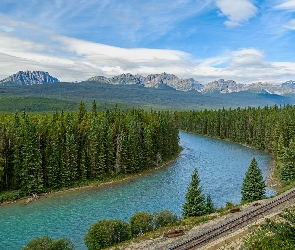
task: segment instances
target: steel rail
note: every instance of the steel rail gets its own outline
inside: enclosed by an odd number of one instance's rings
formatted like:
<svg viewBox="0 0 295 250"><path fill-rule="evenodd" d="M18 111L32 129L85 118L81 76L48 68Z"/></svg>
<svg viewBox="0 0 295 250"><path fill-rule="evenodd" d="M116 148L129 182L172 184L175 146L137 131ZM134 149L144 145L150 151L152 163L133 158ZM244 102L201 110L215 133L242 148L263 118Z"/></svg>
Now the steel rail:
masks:
<svg viewBox="0 0 295 250"><path fill-rule="evenodd" d="M196 236L191 239L186 241L171 248L168 250L181 250L196 249L209 242L228 232L232 231L231 230L244 225L258 216L269 211L273 208L278 206L285 202L286 202L295 197L295 190L287 193L282 196L263 205L262 205L255 209L238 217L223 224L210 230L205 232L200 235Z"/></svg>

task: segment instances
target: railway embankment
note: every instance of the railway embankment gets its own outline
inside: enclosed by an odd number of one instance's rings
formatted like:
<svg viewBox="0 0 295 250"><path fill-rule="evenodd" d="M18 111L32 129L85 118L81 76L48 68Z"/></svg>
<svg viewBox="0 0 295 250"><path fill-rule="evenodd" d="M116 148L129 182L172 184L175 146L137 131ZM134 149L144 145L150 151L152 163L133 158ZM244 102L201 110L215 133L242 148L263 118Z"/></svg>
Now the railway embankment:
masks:
<svg viewBox="0 0 295 250"><path fill-rule="evenodd" d="M247 234L248 231L251 226L263 223L265 218L272 218L285 209L295 204L295 188L293 188L275 197L253 202L253 203L246 204L240 207L240 211L233 213L229 213L223 216L219 216L215 219L193 228L187 231L181 236L173 238L163 237L155 239L146 240L139 242L132 242L120 249L130 250L136 249L159 250L164 249L166 250L171 249L175 250L182 249L206 249L210 250L223 249L238 249L238 245L242 242L242 237Z"/></svg>

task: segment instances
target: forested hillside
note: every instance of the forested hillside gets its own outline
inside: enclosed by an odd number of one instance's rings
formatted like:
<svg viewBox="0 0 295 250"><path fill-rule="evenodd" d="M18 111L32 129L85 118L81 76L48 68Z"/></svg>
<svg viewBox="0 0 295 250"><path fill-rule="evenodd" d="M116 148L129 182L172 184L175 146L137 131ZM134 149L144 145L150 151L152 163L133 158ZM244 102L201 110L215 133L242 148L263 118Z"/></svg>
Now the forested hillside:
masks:
<svg viewBox="0 0 295 250"><path fill-rule="evenodd" d="M94 82L68 83L60 82L62 83L53 83L41 85L23 86L9 86L11 87L0 86L0 112L8 112L23 111L24 109L28 112L54 112L55 110L76 111L81 100L85 103L87 109L91 110L92 101L96 101L98 110L104 111L113 107L117 104L122 108L127 108L131 109L133 107L142 108L146 110L154 109L159 110L194 110L239 107L275 105L295 104L295 94L283 95L279 95L266 93L245 91L237 93L230 93L222 94L218 92L200 93L194 90L183 92L166 86L162 86L157 89L134 85L117 85Z"/></svg>
<svg viewBox="0 0 295 250"><path fill-rule="evenodd" d="M177 112L173 113L166 111L122 110L117 108L103 112L97 112L95 101L91 112L87 112L84 103L80 104L79 111L74 113L57 112L53 114L29 114L24 112L0 115L0 190L20 190L24 193L38 192L77 185L78 182L88 180L103 180L107 177L139 172L158 165L162 162L172 158L178 151L178 129L204 135L216 137L247 145L270 152L279 163L279 174L282 181L291 181L295 179L295 106L252 107L244 108Z"/></svg>
<svg viewBox="0 0 295 250"><path fill-rule="evenodd" d="M78 181L93 179L102 180L106 177L139 172L149 168L157 166L163 161L169 159L178 152L178 132L174 122L168 112L148 112L141 110L122 111L118 108L104 112L97 112L95 102L91 112L86 111L84 103L80 103L79 112L72 113L57 112L53 114L28 114L24 112L12 114L0 114L0 190L20 190L25 194L58 188L72 186Z"/></svg>
<svg viewBox="0 0 295 250"><path fill-rule="evenodd" d="M195 111L181 112L175 113L175 117L178 127L183 130L198 134L227 139L231 141L252 146L258 149L266 150L271 153L278 162L283 164L277 165L281 180L286 181L290 181L295 180L295 107L290 105L279 107L278 106L259 108L250 107L246 108L227 109Z"/></svg>

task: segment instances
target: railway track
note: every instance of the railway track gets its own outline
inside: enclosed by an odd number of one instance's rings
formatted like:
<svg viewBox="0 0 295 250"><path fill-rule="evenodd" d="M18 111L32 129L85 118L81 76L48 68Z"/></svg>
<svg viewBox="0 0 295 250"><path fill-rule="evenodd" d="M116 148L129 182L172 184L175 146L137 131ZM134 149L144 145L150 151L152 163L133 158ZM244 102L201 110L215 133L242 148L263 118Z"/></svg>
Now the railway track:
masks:
<svg viewBox="0 0 295 250"><path fill-rule="evenodd" d="M282 204L283 203L295 198L295 189L294 191L289 192L284 195L265 204L260 206L254 210L250 212L244 214L219 226L212 229L206 232L171 248L168 250L178 250L197 249L214 240L238 228L241 228L246 225L260 215L261 215Z"/></svg>

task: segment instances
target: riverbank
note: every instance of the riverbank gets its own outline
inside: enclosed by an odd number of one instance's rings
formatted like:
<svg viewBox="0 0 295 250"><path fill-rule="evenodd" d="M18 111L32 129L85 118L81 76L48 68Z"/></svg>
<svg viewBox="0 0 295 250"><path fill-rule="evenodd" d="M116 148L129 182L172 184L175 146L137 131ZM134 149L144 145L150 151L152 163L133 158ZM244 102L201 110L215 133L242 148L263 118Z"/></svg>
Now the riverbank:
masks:
<svg viewBox="0 0 295 250"><path fill-rule="evenodd" d="M179 150L171 159L164 161L158 166L149 168L141 172L131 174L127 174L115 176L101 180L85 180L87 181L77 183L70 187L63 187L59 189L41 193L38 193L38 199L41 199L50 195L71 192L82 189L97 187L101 187L112 184L127 181L141 177L154 171L156 171L169 166L172 163L178 159L183 149L180 145ZM5 191L0 194L0 200L3 200L0 203L0 207L6 205L17 203L21 203L22 205L26 205L31 198L36 195L35 193L29 196L27 195L22 195L20 190L14 191ZM9 198L15 196L13 195L19 196L15 199L9 200L4 200L5 196ZM33 201L37 199L32 199Z"/></svg>
<svg viewBox="0 0 295 250"><path fill-rule="evenodd" d="M241 211L232 214L226 207L212 214L200 217L192 217L188 219L180 221L178 225L161 228L156 231L150 232L126 242L123 242L115 246L108 248L108 250L139 250L143 249L148 250L166 250L191 239L194 237L226 223L242 215L257 209L256 204L264 205L280 197L284 196L284 192L278 196L249 203L237 206ZM199 249L222 250L240 249L243 244L245 236L251 231L252 227L265 223L265 218L273 219L286 208L294 207L294 199L293 199L273 209L264 216L259 216L253 221L246 226L236 231L232 231L228 234ZM171 238L167 237L167 233L174 230L183 230L184 234L178 237Z"/></svg>

